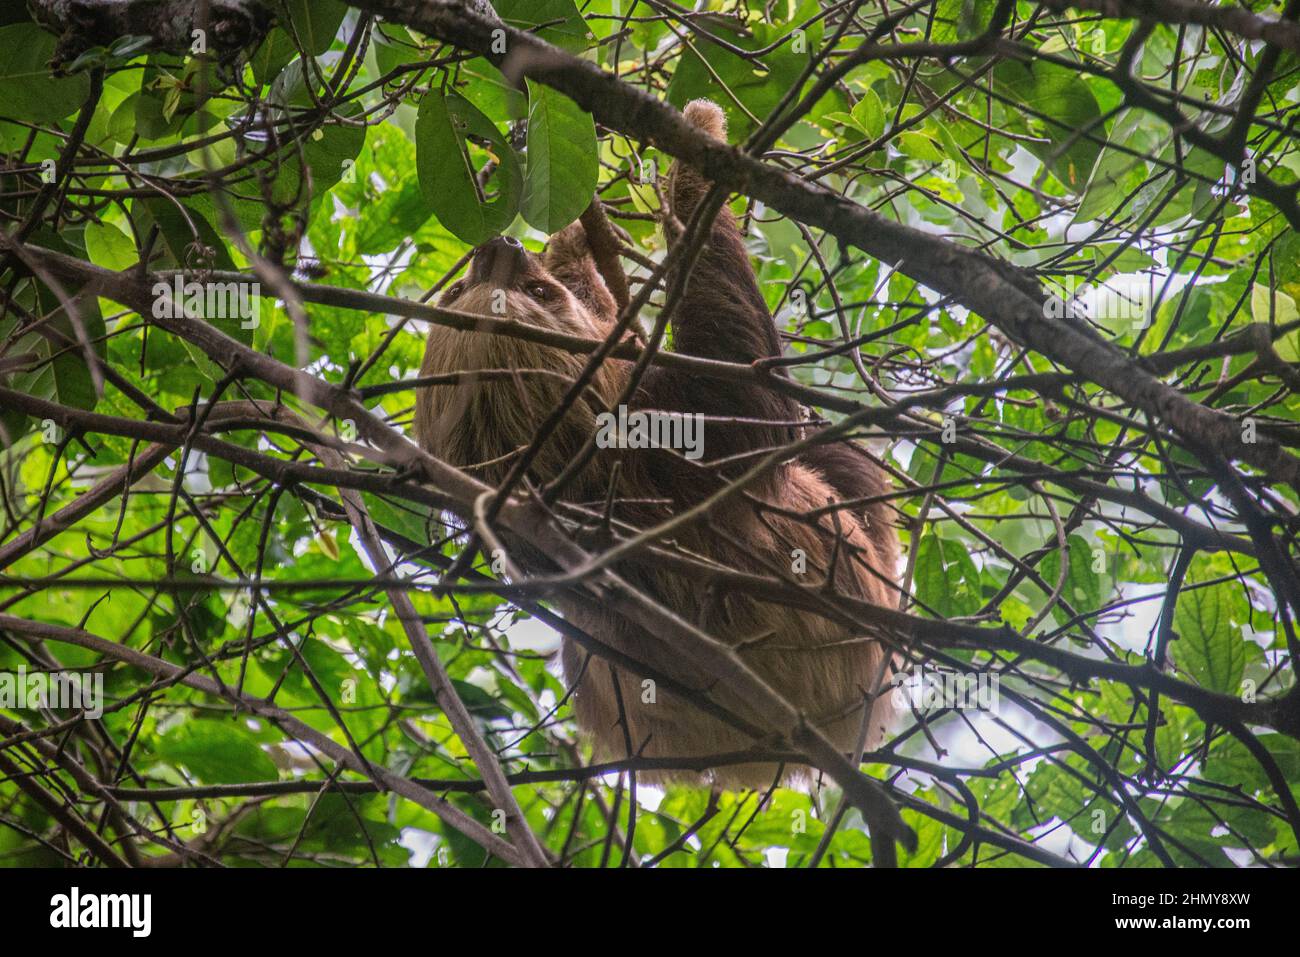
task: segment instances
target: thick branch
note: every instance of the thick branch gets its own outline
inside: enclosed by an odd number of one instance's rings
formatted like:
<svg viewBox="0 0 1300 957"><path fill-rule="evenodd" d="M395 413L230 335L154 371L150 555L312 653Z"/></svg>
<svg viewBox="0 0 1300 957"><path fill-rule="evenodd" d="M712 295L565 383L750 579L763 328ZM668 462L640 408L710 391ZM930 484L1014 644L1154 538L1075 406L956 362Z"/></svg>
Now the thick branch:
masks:
<svg viewBox="0 0 1300 957"><path fill-rule="evenodd" d="M268 11L258 0L207 0L203 4L191 0L30 0L29 7L38 21L52 30L62 33L57 58L66 60L91 47L105 45L115 39L126 36L149 36L155 49L181 54L191 53L195 41L194 30L203 30L206 49L220 54L238 52L250 47L264 35L271 21Z"/></svg>
<svg viewBox="0 0 1300 957"><path fill-rule="evenodd" d="M1042 5L1059 12L1072 8L1091 10L1110 18L1135 18L1162 24L1190 24L1217 28L1250 40L1260 40L1270 45L1300 53L1300 24L1252 12L1241 6L1213 6L1188 0L1039 0Z"/></svg>

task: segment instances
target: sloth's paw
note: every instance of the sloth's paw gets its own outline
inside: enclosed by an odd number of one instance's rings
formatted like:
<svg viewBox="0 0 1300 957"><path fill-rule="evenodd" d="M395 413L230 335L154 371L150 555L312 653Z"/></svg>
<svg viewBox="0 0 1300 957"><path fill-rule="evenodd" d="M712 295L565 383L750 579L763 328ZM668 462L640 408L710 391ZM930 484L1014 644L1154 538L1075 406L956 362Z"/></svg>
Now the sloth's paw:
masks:
<svg viewBox="0 0 1300 957"><path fill-rule="evenodd" d="M722 108L709 99L700 98L692 101L686 105L683 114L688 121L703 132L715 139L725 141L727 137L727 125L725 113Z"/></svg>

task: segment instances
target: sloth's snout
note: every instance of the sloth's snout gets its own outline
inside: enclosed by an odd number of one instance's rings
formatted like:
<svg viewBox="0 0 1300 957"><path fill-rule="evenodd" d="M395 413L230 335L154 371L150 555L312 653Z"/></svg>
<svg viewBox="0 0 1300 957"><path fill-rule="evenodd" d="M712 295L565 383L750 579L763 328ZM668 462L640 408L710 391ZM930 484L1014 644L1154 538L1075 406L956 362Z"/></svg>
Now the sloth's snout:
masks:
<svg viewBox="0 0 1300 957"><path fill-rule="evenodd" d="M520 241L512 237L502 236L493 239L479 247L474 253L470 273L471 282L476 285L486 283L498 288L509 288L526 265L526 250Z"/></svg>

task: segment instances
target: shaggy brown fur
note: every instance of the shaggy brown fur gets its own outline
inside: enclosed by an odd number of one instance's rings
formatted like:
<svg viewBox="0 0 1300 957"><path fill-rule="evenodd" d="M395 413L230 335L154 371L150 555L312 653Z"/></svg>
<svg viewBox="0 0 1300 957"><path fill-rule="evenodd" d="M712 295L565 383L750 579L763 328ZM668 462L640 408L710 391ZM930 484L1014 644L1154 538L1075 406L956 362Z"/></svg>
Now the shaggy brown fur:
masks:
<svg viewBox="0 0 1300 957"><path fill-rule="evenodd" d="M845 594L893 607L898 542L886 505L839 511L837 559L836 522L827 516L814 523L791 517L842 500L880 495L888 486L880 467L857 445L840 443L816 447L781 465L745 495L732 495L701 521L675 533L675 543L732 570L789 574L795 548L806 555L805 581L816 585L834 567L836 589ZM847 752L858 737L866 694L883 678L881 644L816 615L714 588L706 579L627 565L617 571L682 617L740 648L744 661ZM584 365L585 357L509 338L436 326L430 331L422 375L468 370L519 370L519 374L426 389L418 397L415 426L420 443L436 456L498 483ZM447 290L442 305L484 315L504 314L526 323L600 339L615 320L615 305L591 258L579 223L558 233L540 258L503 239L478 250L468 277ZM566 639L561 657L580 725L593 737L598 758L620 758L632 751L650 757L697 756L751 748L753 739L661 688L649 693L640 676L612 667ZM674 319L674 349L683 353L741 363L779 354L780 345L732 213L724 207L695 266ZM767 420L774 425L705 424L705 462L780 446L798 434L799 405L773 391L653 368L629 407ZM667 451L601 450L562 497L567 502L600 503L616 479L616 519L644 528L695 503L742 467L703 468ZM695 690L753 724L764 724L752 706L684 665L680 651L593 605L560 597L555 602L573 624L620 651ZM567 466L596 428L596 414L613 405L627 381L629 363L606 362L582 401L575 404L532 465L534 479L548 482ZM694 169L678 165L670 172L668 229L687 222L709 185ZM772 784L776 768L753 764L720 769L712 777L728 787ZM687 106L686 117L715 138L726 138L722 111L709 101ZM869 747L891 720L887 694L880 696L871 711ZM545 558L512 543L511 553L524 570L546 571Z"/></svg>

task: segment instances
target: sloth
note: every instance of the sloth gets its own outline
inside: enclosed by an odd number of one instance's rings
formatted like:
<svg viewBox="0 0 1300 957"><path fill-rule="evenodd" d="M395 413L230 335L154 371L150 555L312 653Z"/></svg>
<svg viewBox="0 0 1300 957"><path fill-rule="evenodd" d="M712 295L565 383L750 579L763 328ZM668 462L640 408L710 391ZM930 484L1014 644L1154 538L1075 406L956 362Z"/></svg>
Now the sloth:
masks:
<svg viewBox="0 0 1300 957"><path fill-rule="evenodd" d="M867 451L849 440L808 446L671 531L668 544L723 569L778 576L816 588L830 579L838 593L889 607L896 605L898 546L886 475ZM689 573L649 558L622 560L614 570L671 611L731 646L742 661L845 753L876 746L893 718L889 686L894 659L878 639L813 613L736 591L711 580L705 563ZM558 491L560 507L586 510L587 522L626 536L679 514L805 432L803 409L792 398L754 382L712 379L657 364L646 370L626 404L633 410L704 417L704 460L695 462L670 449L598 448ZM714 675L692 673L686 654L579 594L559 593L553 602L569 623L621 655L618 666L591 655L567 635L560 660L579 726L592 740L596 759L694 759L753 750L764 717ZM489 482L499 484L584 367L588 357L511 337L434 325L429 332L421 376L460 372L455 385L429 385L417 393L414 432L424 450ZM516 239L501 236L476 249L466 275L447 289L439 305L461 312L516 320L550 330L596 339L607 338L618 317L615 300L599 274L580 221L554 235L542 255L531 253ZM685 355L745 364L780 354L780 342L732 211L723 205L691 270L672 317L672 349ZM573 464L631 382L632 362L606 359L530 463L528 479L543 486ZM642 777L655 783L706 778L716 786L741 789L806 778L807 768L737 760L706 772L658 771ZM665 231L681 231L711 186L697 169L676 162L666 181ZM699 99L686 106L684 117L710 137L726 141L725 115L713 102ZM524 573L546 574L555 568L525 543L506 540L507 552ZM671 691L627 666L628 660L670 680Z"/></svg>

